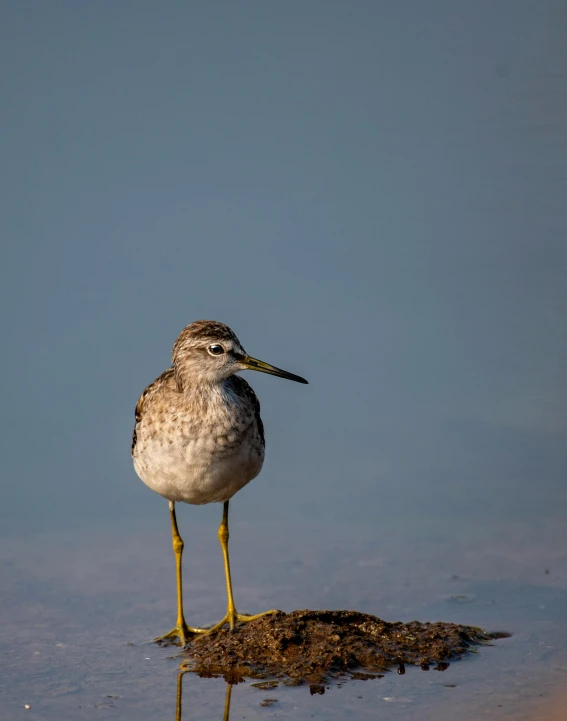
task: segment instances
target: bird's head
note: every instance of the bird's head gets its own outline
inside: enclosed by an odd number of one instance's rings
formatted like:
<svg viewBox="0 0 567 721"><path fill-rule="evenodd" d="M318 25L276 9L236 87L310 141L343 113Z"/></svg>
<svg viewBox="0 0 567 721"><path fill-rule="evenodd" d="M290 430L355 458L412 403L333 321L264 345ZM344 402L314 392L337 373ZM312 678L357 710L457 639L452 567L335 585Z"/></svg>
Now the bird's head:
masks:
<svg viewBox="0 0 567 721"><path fill-rule="evenodd" d="M190 324L180 334L173 347L172 358L178 378L183 386L190 387L196 384L215 384L242 370L250 369L274 375L301 383L308 383L305 379L249 356L243 348L235 333L225 324L215 321L200 320Z"/></svg>

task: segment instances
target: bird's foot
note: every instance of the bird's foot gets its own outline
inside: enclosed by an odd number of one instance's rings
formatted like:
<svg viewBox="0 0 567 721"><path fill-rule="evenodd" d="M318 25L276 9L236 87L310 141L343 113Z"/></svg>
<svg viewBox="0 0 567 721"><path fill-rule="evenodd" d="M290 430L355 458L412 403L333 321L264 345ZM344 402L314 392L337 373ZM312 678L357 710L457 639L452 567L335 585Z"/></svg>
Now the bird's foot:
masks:
<svg viewBox="0 0 567 721"><path fill-rule="evenodd" d="M155 638L153 642L163 645L176 645L185 646L192 641L198 636L208 632L208 629L195 628L188 626L184 621L166 634L162 636Z"/></svg>
<svg viewBox="0 0 567 721"><path fill-rule="evenodd" d="M205 634L213 633L228 625L230 630L233 631L238 623L247 623L253 621L266 615L281 613L277 609L273 609L254 615L241 614L234 611L229 611L225 617L219 622L213 626L205 630Z"/></svg>

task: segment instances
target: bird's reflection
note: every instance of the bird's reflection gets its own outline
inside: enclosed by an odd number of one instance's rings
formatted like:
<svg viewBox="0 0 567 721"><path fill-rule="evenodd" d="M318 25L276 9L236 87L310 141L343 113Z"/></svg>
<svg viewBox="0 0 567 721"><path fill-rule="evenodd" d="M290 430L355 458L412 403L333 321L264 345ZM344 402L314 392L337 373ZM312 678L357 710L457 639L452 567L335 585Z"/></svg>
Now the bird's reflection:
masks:
<svg viewBox="0 0 567 721"><path fill-rule="evenodd" d="M175 721L182 721L182 704L183 682L183 677L189 671L183 670L179 672L177 679L176 700L176 708ZM224 711L222 721L229 721L231 697L232 688L233 684L227 683L225 698Z"/></svg>
<svg viewBox="0 0 567 721"><path fill-rule="evenodd" d="M182 667L177 676L176 695L176 704L175 721L182 721L182 708L183 678L190 670ZM233 683L227 683L226 686L224 709L222 721L229 721L231 698ZM325 694L325 685L317 683L309 686L310 695ZM383 678L383 674L368 674L361 673L352 676L354 678L365 679L376 678L378 679ZM443 672L448 669L451 664L447 662L438 662L432 669ZM400 663L396 673L403 675L406 673L405 663ZM273 688L269 684L273 684L277 686L277 682L266 682L262 684L252 684L264 688ZM265 706L270 705L276 699L267 699L260 705ZM425 671L429 671L431 667L427 664L422 664L421 669Z"/></svg>

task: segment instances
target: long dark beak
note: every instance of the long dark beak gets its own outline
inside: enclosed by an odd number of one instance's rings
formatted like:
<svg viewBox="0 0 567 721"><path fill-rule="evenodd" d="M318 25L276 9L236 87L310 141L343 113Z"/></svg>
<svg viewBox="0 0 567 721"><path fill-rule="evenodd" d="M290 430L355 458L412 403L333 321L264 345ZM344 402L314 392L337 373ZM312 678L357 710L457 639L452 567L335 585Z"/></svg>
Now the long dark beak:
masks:
<svg viewBox="0 0 567 721"><path fill-rule="evenodd" d="M243 366L247 369L258 371L280 377L304 384L308 384L308 381L299 376L273 366L262 361L249 356L246 356L241 362Z"/></svg>

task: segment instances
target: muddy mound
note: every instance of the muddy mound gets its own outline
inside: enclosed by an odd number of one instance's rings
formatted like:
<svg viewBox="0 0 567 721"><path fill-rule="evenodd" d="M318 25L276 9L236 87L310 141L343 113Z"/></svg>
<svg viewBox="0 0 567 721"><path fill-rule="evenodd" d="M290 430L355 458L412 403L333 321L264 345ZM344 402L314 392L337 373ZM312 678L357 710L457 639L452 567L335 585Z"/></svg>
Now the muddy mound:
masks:
<svg viewBox="0 0 567 721"><path fill-rule="evenodd" d="M415 621L406 624L399 622L389 623L370 615L353 611L321 611L300 610L287 614L282 612L260 618L239 627L233 632L224 629L196 640L185 651L187 658L184 667L203 676L224 676L228 682L236 682L245 677L260 679L279 679L288 684L322 684L333 678L373 678L396 666L401 674L406 664L428 667L433 664L439 671L447 668L447 660L464 655L474 645L488 642L506 634L489 634L478 628L446 623L422 623Z"/></svg>

